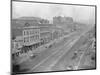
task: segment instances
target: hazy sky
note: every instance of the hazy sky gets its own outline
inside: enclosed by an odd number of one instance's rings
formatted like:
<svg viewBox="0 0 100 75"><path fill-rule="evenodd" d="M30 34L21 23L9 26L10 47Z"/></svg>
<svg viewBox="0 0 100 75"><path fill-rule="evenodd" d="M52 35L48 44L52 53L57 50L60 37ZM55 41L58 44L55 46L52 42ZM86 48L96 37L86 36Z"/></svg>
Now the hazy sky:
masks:
<svg viewBox="0 0 100 75"><path fill-rule="evenodd" d="M25 16L38 17L45 18L51 20L52 20L52 17L57 16L64 16L73 17L74 21L77 21L90 24L94 24L95 22L95 7L83 6L69 5L52 4L35 3L25 2L12 2L12 16L13 18L17 18Z"/></svg>

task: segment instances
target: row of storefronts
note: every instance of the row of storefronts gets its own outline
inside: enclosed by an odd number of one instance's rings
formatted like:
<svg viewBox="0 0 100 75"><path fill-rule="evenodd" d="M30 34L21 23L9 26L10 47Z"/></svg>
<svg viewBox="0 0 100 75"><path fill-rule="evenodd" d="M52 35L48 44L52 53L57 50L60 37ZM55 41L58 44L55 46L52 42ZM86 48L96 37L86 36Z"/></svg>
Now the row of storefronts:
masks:
<svg viewBox="0 0 100 75"><path fill-rule="evenodd" d="M24 46L28 46L35 45L35 44L38 46L35 46L36 47L40 46L41 45L46 44L54 40L55 39L57 39L62 36L63 32L64 31L60 28L54 27L54 26L50 24L46 25L41 25L41 23L39 27L39 25L37 26L27 26L23 27L22 32L22 36L17 36L16 39L15 38L12 42L12 49L15 50L22 48ZM38 45L36 44L38 43L38 44L40 45Z"/></svg>
<svg viewBox="0 0 100 75"><path fill-rule="evenodd" d="M43 41L45 42L49 42L55 39L57 39L63 35L64 30L62 27L61 29L61 24L66 22L66 24L71 22L72 24L73 20L71 17L63 17L59 16L57 17L53 17L53 24L51 24L46 20L40 18L32 17L23 17L17 20L15 20L14 19L13 24L17 26L14 26L17 27L17 28L14 29L17 29L19 27L18 26L22 26L22 28L18 30L18 31L12 34L17 34L18 32L19 31L21 30L21 32L18 33L20 33L23 35L18 36L14 36L14 38L17 38L13 40L12 45L13 43L13 48L19 48L24 45L25 46L31 45L36 43L39 42ZM66 30L66 27L64 27L65 28ZM59 25L60 23L60 27ZM13 30L12 32L14 32ZM19 38L20 37L22 38Z"/></svg>
<svg viewBox="0 0 100 75"><path fill-rule="evenodd" d="M13 38L11 44L12 54L13 58L18 57L22 54L25 53L27 53L29 51L36 50L36 48L37 48L44 45L49 43L55 40L56 39L57 39L63 36L64 32L65 31L61 28L60 28L53 24L49 24L47 21L45 24L44 20L45 21L44 19L43 23L37 22L41 19L36 19L38 20L34 23L35 20L32 18L32 20L27 20L22 18L21 20L14 21L13 24L17 26L13 28L16 28L11 32L14 32L13 34L14 40ZM18 26L22 26L23 27L18 27ZM16 30L15 33L14 30L15 30Z"/></svg>

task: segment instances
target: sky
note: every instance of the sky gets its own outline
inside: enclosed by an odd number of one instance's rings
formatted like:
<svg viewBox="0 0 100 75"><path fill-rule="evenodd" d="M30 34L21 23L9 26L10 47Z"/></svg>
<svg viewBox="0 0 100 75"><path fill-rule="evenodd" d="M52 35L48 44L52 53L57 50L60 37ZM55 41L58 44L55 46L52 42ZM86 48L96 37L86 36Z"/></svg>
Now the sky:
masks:
<svg viewBox="0 0 100 75"><path fill-rule="evenodd" d="M54 4L48 4L40 3L26 2L17 2L13 1L12 4L12 18L27 17L40 17L45 19L52 20L53 17L56 16L61 16L72 17L74 21L80 22L88 24L95 24L95 7L85 6L72 5L68 5Z"/></svg>

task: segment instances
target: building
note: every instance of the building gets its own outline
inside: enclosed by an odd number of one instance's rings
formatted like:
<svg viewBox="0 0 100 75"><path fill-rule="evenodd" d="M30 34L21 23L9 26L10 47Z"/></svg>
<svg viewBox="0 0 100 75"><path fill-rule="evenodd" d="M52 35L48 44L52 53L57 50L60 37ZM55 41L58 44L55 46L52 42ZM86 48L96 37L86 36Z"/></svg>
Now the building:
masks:
<svg viewBox="0 0 100 75"><path fill-rule="evenodd" d="M63 36L64 30L62 28L58 27L53 24L41 24L39 28L40 28L40 39L44 40L45 42L48 41L49 42L55 39L57 39L62 36Z"/></svg>
<svg viewBox="0 0 100 75"><path fill-rule="evenodd" d="M45 19L41 19L39 23L40 24L49 24L49 20Z"/></svg>
<svg viewBox="0 0 100 75"><path fill-rule="evenodd" d="M12 49L17 49L23 46L23 42L22 31L23 31L22 28L17 27L19 28L14 27L16 28L11 28L11 37L12 43L11 41L12 47ZM17 26L17 25L21 25L17 23L12 23Z"/></svg>
<svg viewBox="0 0 100 75"><path fill-rule="evenodd" d="M32 26L28 26L30 27L24 27L23 30L23 39L24 45L30 45L36 43L40 41L40 29L38 27Z"/></svg>
<svg viewBox="0 0 100 75"><path fill-rule="evenodd" d="M17 36L16 39L12 40L11 45L12 43L11 47L12 49L12 53L16 53L19 49L20 51L20 48L22 48L24 44L23 43L23 37L21 36Z"/></svg>
<svg viewBox="0 0 100 75"><path fill-rule="evenodd" d="M27 23L29 23L32 27L33 23L34 25L41 24L48 24L49 22L50 21L46 19L42 19L38 17L19 17L21 18L12 19L12 27L14 28L18 27L22 27Z"/></svg>
<svg viewBox="0 0 100 75"><path fill-rule="evenodd" d="M54 27L53 30L52 35L52 39L54 39L52 40L57 39L63 36L64 32L64 30L62 28L58 27Z"/></svg>
<svg viewBox="0 0 100 75"><path fill-rule="evenodd" d="M40 30L40 41L44 43L44 44L49 43L52 39L52 27L55 25L49 24L39 24L38 26Z"/></svg>
<svg viewBox="0 0 100 75"><path fill-rule="evenodd" d="M26 21L25 23L26 18L23 19L23 18L20 20L18 21L22 21L20 23L15 23L17 27L17 24L20 26L20 25L24 26L20 28L19 27L17 28L12 28L15 29L11 32L13 33L12 38L16 40L17 38L16 37L20 36L21 38L21 42L22 42L20 45L20 42L16 42L19 43L19 45L23 46L21 45L25 46L34 45L32 44L36 45L34 44L39 44L40 46L40 43L45 44L50 42L55 39L57 39L62 36L63 29L58 27L57 26L53 24L49 24L48 20L46 20L42 19L43 22L39 23L36 24L36 23L30 21ZM30 20L30 18L27 19ZM13 41L14 42L15 44L15 41Z"/></svg>
<svg viewBox="0 0 100 75"><path fill-rule="evenodd" d="M52 33L50 32L42 32L44 33L40 33L40 38L41 42L45 43L43 44L49 43L52 39Z"/></svg>
<svg viewBox="0 0 100 75"><path fill-rule="evenodd" d="M50 41L52 38L52 28L50 28L54 25L48 24L42 24L34 25L34 23L32 27L30 24L29 26L27 22L27 26L26 24L24 28L23 26L23 37L24 45L28 45L35 44L39 42L44 42L45 43L50 42Z"/></svg>
<svg viewBox="0 0 100 75"><path fill-rule="evenodd" d="M68 32L73 31L74 25L73 18L71 17L66 17L56 16L58 17L53 17L53 24L56 25L56 26L61 28Z"/></svg>
<svg viewBox="0 0 100 75"><path fill-rule="evenodd" d="M53 17L53 24L60 24L58 23L62 24L65 23L69 23L73 22L73 18L71 17L66 17L56 16L58 17Z"/></svg>

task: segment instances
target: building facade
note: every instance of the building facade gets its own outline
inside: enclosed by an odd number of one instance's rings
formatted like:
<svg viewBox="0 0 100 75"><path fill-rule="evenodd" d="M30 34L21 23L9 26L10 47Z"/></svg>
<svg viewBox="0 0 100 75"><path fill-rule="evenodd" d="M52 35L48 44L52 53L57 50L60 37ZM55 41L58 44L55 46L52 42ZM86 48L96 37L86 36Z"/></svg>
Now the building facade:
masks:
<svg viewBox="0 0 100 75"><path fill-rule="evenodd" d="M73 31L73 29L75 25L72 17L68 17L56 16L58 17L53 17L53 24L64 29L65 31L69 32Z"/></svg>
<svg viewBox="0 0 100 75"><path fill-rule="evenodd" d="M24 27L23 30L23 39L24 45L30 45L36 43L40 41L40 29L34 26L30 26L28 27Z"/></svg>
<svg viewBox="0 0 100 75"><path fill-rule="evenodd" d="M57 27L53 24L49 24L48 20L43 20L43 22L41 23L35 24L32 22L27 22L27 21L22 24L24 24L22 28L18 30L17 29L15 33L12 34L18 33L22 33L20 34L16 34L15 40L19 39L17 38L16 37L20 35L21 39L20 41L12 41L14 42L13 45L14 43L14 48L19 48L19 46L22 47L23 46L27 46L34 45L39 43L40 46L40 43L45 44L50 42L55 39L57 39L62 36L62 29ZM19 31L21 32L16 32Z"/></svg>
<svg viewBox="0 0 100 75"><path fill-rule="evenodd" d="M64 23L68 23L73 22L73 18L71 17L66 17L56 16L58 17L53 17L53 24L59 24L60 22L60 24Z"/></svg>
<svg viewBox="0 0 100 75"><path fill-rule="evenodd" d="M40 42L47 43L51 41L52 39L52 30L50 25L48 24L38 24L37 26L33 26L35 25L31 26L29 25L28 27L28 25L23 28L23 41L24 45L30 45Z"/></svg>
<svg viewBox="0 0 100 75"><path fill-rule="evenodd" d="M23 41L23 37L21 36L17 36L16 39L12 40L11 45L12 43L11 47L12 45L12 53L16 53L18 51L16 50L20 50L20 48L22 48L24 44Z"/></svg>

